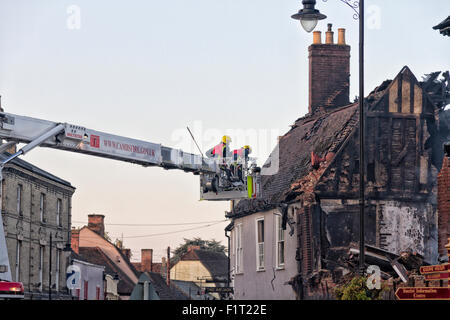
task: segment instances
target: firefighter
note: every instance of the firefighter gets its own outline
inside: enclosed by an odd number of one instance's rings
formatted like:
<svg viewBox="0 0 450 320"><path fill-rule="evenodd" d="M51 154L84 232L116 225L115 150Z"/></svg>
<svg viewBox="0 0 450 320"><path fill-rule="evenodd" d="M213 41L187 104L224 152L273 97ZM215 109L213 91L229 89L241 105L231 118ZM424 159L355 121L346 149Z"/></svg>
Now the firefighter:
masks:
<svg viewBox="0 0 450 320"><path fill-rule="evenodd" d="M212 148L206 152L206 155L211 158L216 158L220 160L221 160L222 164L224 164L226 159L229 157L230 151L230 146L229 146L232 141L230 137L228 136L223 136L222 139L221 143L220 143Z"/></svg>
<svg viewBox="0 0 450 320"><path fill-rule="evenodd" d="M228 136L223 136L222 139L221 143L220 143L206 152L206 155L210 158L214 158L218 160L217 163L219 164L219 168L225 172L228 179L229 180L231 181L231 172L229 167L228 169L227 161L229 160L231 152L230 151L230 144L232 141L230 137Z"/></svg>
<svg viewBox="0 0 450 320"><path fill-rule="evenodd" d="M251 153L251 149L250 146L246 145L245 146L239 149L237 149L233 150L233 161L231 165L230 166L231 171L235 177L238 177L244 184L242 171L244 162L248 161L249 155Z"/></svg>

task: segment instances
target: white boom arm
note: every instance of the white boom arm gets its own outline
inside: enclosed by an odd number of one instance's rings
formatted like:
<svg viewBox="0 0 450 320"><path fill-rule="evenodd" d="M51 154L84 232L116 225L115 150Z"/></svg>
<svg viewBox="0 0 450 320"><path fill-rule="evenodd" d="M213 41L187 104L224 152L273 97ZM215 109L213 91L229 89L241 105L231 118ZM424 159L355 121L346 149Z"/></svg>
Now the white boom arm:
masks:
<svg viewBox="0 0 450 320"><path fill-rule="evenodd" d="M0 113L0 138L29 144L21 149L23 155L36 146L42 146L119 160L139 164L145 166L157 166L169 169L180 169L185 171L197 173L204 172L219 172L218 166L214 160L180 150L166 147L162 145L105 133L66 123L60 123L6 113Z"/></svg>
<svg viewBox="0 0 450 320"><path fill-rule="evenodd" d="M7 113L0 112L0 138L12 142L28 143L14 155L4 161L3 165L15 157L26 153L38 146L48 147L139 164L145 166L155 166L167 169L177 169L200 175L200 199L205 200L230 200L259 197L260 193L260 176L255 163L250 169L246 158L240 167L239 178L237 176L232 177L229 168L224 169L223 162L219 163L217 159L203 157L199 155L183 152L182 150L166 147L158 144L106 133L71 124L55 122Z"/></svg>
<svg viewBox="0 0 450 320"><path fill-rule="evenodd" d="M0 146L0 152L4 152L9 147L17 143L27 143L24 147L4 160L0 162L0 279L11 281L11 273L2 221L1 206L2 196L1 192L2 172L4 166L13 159L30 151L34 148L40 146L47 147L129 162L147 166L155 166L167 169L178 169L200 175L200 196L202 200L230 200L259 197L260 193L260 179L258 167L248 167L247 159L238 167L240 174L232 176L231 171L223 162L219 164L216 159L207 158L157 144L105 133L66 123L60 123L7 113L0 112L0 139L4 139L9 142Z"/></svg>

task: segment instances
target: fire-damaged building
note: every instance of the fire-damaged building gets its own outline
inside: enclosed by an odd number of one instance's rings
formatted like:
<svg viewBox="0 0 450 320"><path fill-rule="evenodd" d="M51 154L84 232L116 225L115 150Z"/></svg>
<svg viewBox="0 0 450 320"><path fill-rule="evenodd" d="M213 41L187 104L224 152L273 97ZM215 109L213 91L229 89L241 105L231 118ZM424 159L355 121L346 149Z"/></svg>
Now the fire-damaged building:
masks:
<svg viewBox="0 0 450 320"><path fill-rule="evenodd" d="M235 299L315 299L332 298L332 289L345 274L356 272L359 237L359 119L358 102L349 102L350 47L345 44L345 29L339 29L337 44L333 40L333 32L329 24L325 43L321 44L321 31L315 31L313 43L309 48L309 113L296 121L285 135L279 138L278 144L262 168L262 198L242 200L233 204L231 211L226 214L232 220L226 230L231 232L230 264ZM379 256L387 261L408 252L425 264L438 262L437 205L437 173L442 166L443 152L442 144L449 136L449 120L443 109L448 102L448 72L444 73L444 80L438 80L440 72L429 74L420 82L406 65L393 80L386 80L365 98L365 183L366 187L365 228L365 240L367 247L367 266L378 259L370 260ZM278 173L264 176L264 169L276 161L279 165Z"/></svg>

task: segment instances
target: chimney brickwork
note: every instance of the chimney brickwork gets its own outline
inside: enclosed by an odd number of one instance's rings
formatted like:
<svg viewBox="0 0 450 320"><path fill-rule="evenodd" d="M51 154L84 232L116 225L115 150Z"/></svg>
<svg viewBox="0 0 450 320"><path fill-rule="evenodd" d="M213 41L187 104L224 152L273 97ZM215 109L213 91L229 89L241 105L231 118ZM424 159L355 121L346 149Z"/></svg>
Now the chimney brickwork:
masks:
<svg viewBox="0 0 450 320"><path fill-rule="evenodd" d="M141 272L152 272L152 266L153 250L151 249L141 249Z"/></svg>
<svg viewBox="0 0 450 320"><path fill-rule="evenodd" d="M314 32L313 44L309 48L309 113L313 113L320 107L337 107L349 104L350 55L350 46L345 44L345 29L338 29L338 43L334 44L334 34L329 23L325 44L321 44L321 32Z"/></svg>
<svg viewBox="0 0 450 320"><path fill-rule="evenodd" d="M71 249L77 254L79 254L79 242L80 230L78 229L72 229L71 232Z"/></svg>
<svg viewBox="0 0 450 320"><path fill-rule="evenodd" d="M96 214L92 214L88 215L88 228L93 231L104 237L105 232L104 221L105 216L104 215Z"/></svg>

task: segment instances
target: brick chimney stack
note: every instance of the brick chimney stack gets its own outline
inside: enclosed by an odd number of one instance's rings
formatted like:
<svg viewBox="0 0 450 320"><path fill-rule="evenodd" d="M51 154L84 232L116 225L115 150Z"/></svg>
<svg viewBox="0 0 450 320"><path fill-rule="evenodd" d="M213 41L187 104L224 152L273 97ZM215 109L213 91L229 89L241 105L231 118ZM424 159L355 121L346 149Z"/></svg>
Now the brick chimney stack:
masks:
<svg viewBox="0 0 450 320"><path fill-rule="evenodd" d="M321 32L317 31L313 33L313 43L309 48L309 113L313 113L320 107L337 107L349 104L350 56L350 46L346 45L345 40L345 29L338 29L338 42L334 44L334 33L332 30L332 24L328 24L328 29L326 33L326 40L324 45L321 41Z"/></svg>
<svg viewBox="0 0 450 320"><path fill-rule="evenodd" d="M104 225L104 220L105 216L104 215L96 214L91 214L89 215L88 216L88 228L93 231L104 237L105 230Z"/></svg>
<svg viewBox="0 0 450 320"><path fill-rule="evenodd" d="M78 229L72 229L71 232L71 247L73 251L77 254L79 254L79 238L80 230Z"/></svg>
<svg viewBox="0 0 450 320"><path fill-rule="evenodd" d="M153 250L151 249L141 249L141 271L144 272L152 272L152 262Z"/></svg>

